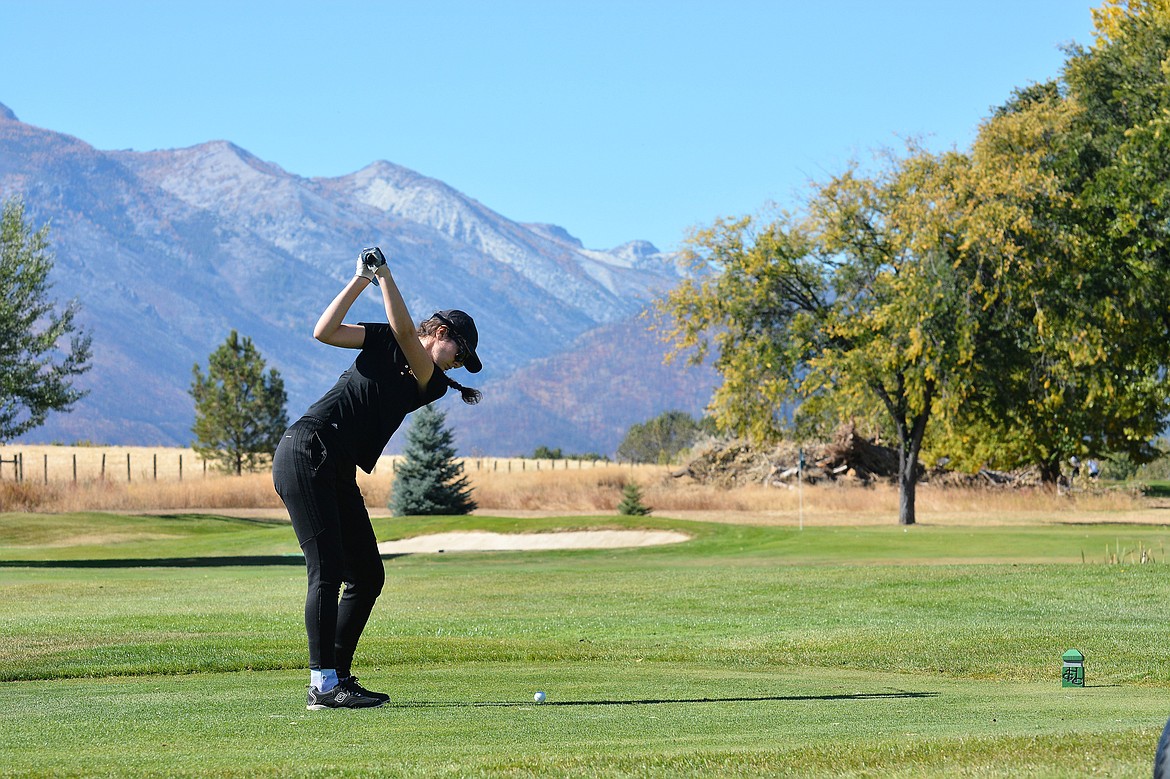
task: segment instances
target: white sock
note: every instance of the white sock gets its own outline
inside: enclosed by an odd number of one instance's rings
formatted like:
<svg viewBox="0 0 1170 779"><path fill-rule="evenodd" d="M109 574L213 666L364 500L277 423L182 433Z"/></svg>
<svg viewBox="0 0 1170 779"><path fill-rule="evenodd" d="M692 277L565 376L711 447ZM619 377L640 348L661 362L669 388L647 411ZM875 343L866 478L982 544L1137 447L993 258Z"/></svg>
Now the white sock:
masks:
<svg viewBox="0 0 1170 779"><path fill-rule="evenodd" d="M322 693L330 691L340 683L335 669L322 669L320 670L310 670L310 682L312 686Z"/></svg>

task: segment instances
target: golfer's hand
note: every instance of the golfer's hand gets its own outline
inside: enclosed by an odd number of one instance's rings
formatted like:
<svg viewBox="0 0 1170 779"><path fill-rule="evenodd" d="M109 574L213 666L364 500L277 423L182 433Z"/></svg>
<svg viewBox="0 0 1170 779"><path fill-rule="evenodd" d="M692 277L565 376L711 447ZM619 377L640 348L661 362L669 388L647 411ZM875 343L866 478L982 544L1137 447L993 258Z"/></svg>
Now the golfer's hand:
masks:
<svg viewBox="0 0 1170 779"><path fill-rule="evenodd" d="M363 256L359 255L356 264L355 276L367 279L377 285L374 270L368 267L364 261Z"/></svg>
<svg viewBox="0 0 1170 779"><path fill-rule="evenodd" d="M385 267L387 263L384 255L378 247L362 249L361 258L364 265L371 273L375 273L380 269ZM375 277L371 279L376 285L378 283Z"/></svg>

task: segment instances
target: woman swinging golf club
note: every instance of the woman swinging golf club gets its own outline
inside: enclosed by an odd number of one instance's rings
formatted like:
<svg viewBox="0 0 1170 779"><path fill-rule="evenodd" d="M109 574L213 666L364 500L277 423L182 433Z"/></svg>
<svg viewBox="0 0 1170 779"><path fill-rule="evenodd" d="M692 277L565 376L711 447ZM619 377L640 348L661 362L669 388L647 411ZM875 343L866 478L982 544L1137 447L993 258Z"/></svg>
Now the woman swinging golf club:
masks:
<svg viewBox="0 0 1170 779"><path fill-rule="evenodd" d="M356 275L324 310L314 328L314 338L333 346L361 350L342 377L287 430L273 457L273 483L288 511L306 561L308 580L305 621L308 639L310 678L307 709L377 707L390 697L364 689L350 671L355 649L386 576L364 500L356 483L356 466L371 473L386 444L407 414L443 396L450 386L460 391L465 402L475 404L481 394L452 380L445 372L461 366L474 374L483 368L476 352L478 334L472 318L460 310L439 311L416 328L380 249L363 249L357 261ZM352 304L371 282L380 287L388 323L342 323Z"/></svg>

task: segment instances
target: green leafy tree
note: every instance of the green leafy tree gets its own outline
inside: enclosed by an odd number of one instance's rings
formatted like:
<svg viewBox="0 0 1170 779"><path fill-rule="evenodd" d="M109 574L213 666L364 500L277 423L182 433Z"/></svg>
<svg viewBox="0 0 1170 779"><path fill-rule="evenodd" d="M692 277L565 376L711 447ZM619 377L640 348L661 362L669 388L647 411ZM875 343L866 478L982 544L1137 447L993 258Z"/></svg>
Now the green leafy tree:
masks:
<svg viewBox="0 0 1170 779"><path fill-rule="evenodd" d="M395 516L434 515L460 515L470 513L478 505L471 497L472 488L463 472L463 464L456 460L453 435L445 425L445 414L429 405L414 412L412 423L408 431L403 463L398 466L389 503L389 507Z"/></svg>
<svg viewBox="0 0 1170 779"><path fill-rule="evenodd" d="M559 447L555 448L551 448L545 445L540 445L535 448L531 458L539 460L545 459L550 460L580 460L587 461L606 460L607 458L598 453L566 453Z"/></svg>
<svg viewBox="0 0 1170 779"><path fill-rule="evenodd" d="M1111 0L1096 12L1096 42L1089 48L1073 49L1060 79L1022 89L985 122L970 153L926 154L917 149L871 176L860 176L855 168L813 189L804 218L785 217L761 229L750 220L720 223L695 235L690 252L699 273L660 304L676 353L690 349L696 361L714 344L723 381L713 400L713 414L721 429L764 440L786 433L790 416L801 433L853 418L899 441L900 522L913 522L917 462L926 447L966 467L1039 465L1045 481L1055 482L1068 458L1123 456L1137 465L1158 455L1151 443L1170 415L1170 320L1165 297L1170 284L1170 118L1170 5L1160 0Z"/></svg>
<svg viewBox="0 0 1170 779"><path fill-rule="evenodd" d="M965 191L957 185L967 175L968 160L961 154L932 155L912 147L904 159L891 158L877 176L861 176L855 167L814 189L805 218L784 216L758 229L752 220L723 221L694 235L687 252L697 273L659 302L659 329L693 362L702 361L714 345L722 383L714 395L711 410L718 428L762 443L791 432L794 425L814 431L850 419L868 421L874 431L888 431L899 444L900 523L913 524L920 454L928 422L941 396L959 391L973 354L980 294L965 275L967 250L961 230Z"/></svg>
<svg viewBox="0 0 1170 779"><path fill-rule="evenodd" d="M266 364L250 338L242 338L233 329L226 340L210 355L207 375L203 374L198 363L193 368L193 379L190 392L195 402L196 419L193 428L196 440L192 448L206 459L218 462L221 467L239 475L245 470L251 471L270 460L288 424L286 409L287 397L282 379L275 368L265 373Z"/></svg>
<svg viewBox="0 0 1170 779"><path fill-rule="evenodd" d="M618 509L619 514L633 516L643 516L651 514L651 509L644 505L641 488L635 482L628 482L623 488L622 499L619 504Z"/></svg>
<svg viewBox="0 0 1170 779"><path fill-rule="evenodd" d="M1164 63L1170 46L1170 9L1164 2L1109 2L1096 12L1096 45L1073 50L1059 79L1020 90L983 125L972 152L976 197L969 234L996 272L998 289L987 310L968 402L951 410L944 446L956 462L990 462L1001 468L1038 463L1046 481L1054 482L1070 456L1104 458L1115 455L1138 465L1158 456L1150 441L1163 429L1170 409L1170 321L1165 302L1170 280L1170 244L1164 227L1170 219L1170 157L1166 151L1170 128L1170 83Z"/></svg>
<svg viewBox="0 0 1170 779"><path fill-rule="evenodd" d="M1170 135L1170 5L1160 0L1112 0L1094 12L1096 41L1091 47L1074 50L1062 74L1065 110L1071 115L1065 130L1056 136L1050 164L1074 205L1058 215L1077 250L1079 274L1075 309L1059 310L1060 335L1071 345L1069 372L1079 379L1075 403L1090 417L1079 433L1075 453L1083 458L1116 451L1141 464L1158 456L1150 441L1164 430L1170 407L1170 308L1166 305L1170 279L1170 156L1167 152Z"/></svg>
<svg viewBox="0 0 1170 779"><path fill-rule="evenodd" d="M34 231L25 223L23 203L18 199L4 200L0 217L0 443L8 441L43 424L49 411L66 412L86 393L73 387L73 380L90 368L91 338L77 325L75 318L79 308L75 300L59 309L50 298L48 276L54 264L46 226ZM67 349L62 344L67 337L69 341Z"/></svg>
<svg viewBox="0 0 1170 779"><path fill-rule="evenodd" d="M630 462L664 464L671 462L682 452L691 447L703 431L702 423L686 412L676 410L666 412L646 422L632 425L617 448L617 458Z"/></svg>
<svg viewBox="0 0 1170 779"><path fill-rule="evenodd" d="M962 229L968 246L966 279L980 295L975 353L963 389L943 399L932 449L948 457L953 466L973 470L986 465L1004 468L1036 464L1055 481L1071 430L1058 374L1062 369L1063 344L1053 337L1051 300L1064 307L1077 300L1072 248L1058 227L1056 214L1070 206L1057 177L1044 167L1053 134L1068 119L1061 106L1048 102L1057 92L1054 85L1045 83L1017 93L1016 103L1001 108L984 125L970 155L971 167L963 184L967 200ZM1044 110L1018 109L1044 105Z"/></svg>
<svg viewBox="0 0 1170 779"><path fill-rule="evenodd" d="M906 159L890 159L888 167L872 177L860 177L852 170L821 187L809 207L818 257L827 260L831 284L823 319L816 323L814 348L807 362L789 362L802 378L801 390L810 420L868 420L873 431L887 433L898 445L899 522L915 523L916 486L921 473L920 458L928 426L948 398L962 398L975 356L985 291L972 282L980 267L964 232L970 192L964 185L971 169L967 156L956 153L933 155L912 147Z"/></svg>

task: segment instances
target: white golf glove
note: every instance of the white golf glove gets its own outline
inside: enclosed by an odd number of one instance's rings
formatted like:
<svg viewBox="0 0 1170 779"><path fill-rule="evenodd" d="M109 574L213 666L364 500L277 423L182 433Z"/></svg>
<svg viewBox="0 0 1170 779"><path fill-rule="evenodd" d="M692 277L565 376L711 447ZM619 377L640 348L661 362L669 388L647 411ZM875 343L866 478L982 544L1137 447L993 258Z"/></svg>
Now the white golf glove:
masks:
<svg viewBox="0 0 1170 779"><path fill-rule="evenodd" d="M381 250L377 247L363 249L359 256L357 267L357 275L362 276L369 279L374 285L378 285L376 274L377 269L386 265L386 260Z"/></svg>
<svg viewBox="0 0 1170 779"><path fill-rule="evenodd" d="M367 268L361 256L358 257L356 264L355 276L365 278L376 284L377 284L374 271L373 269Z"/></svg>

